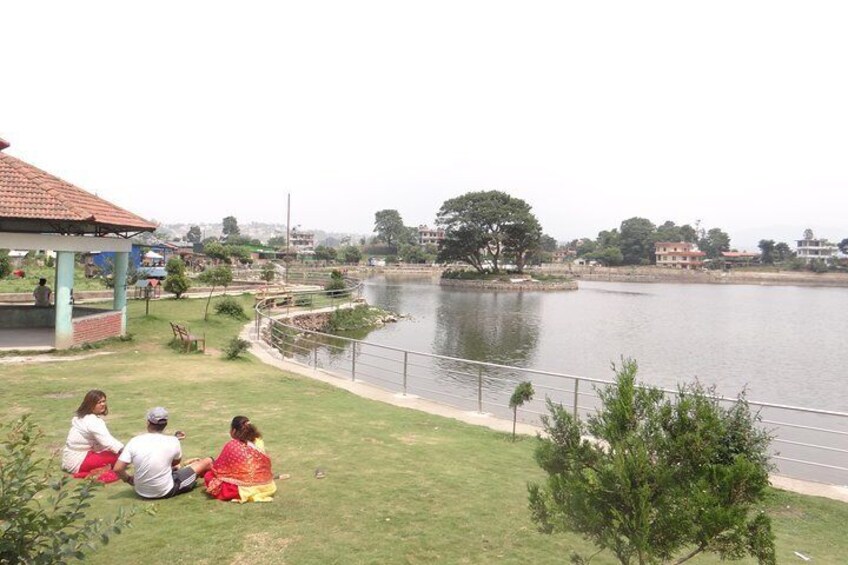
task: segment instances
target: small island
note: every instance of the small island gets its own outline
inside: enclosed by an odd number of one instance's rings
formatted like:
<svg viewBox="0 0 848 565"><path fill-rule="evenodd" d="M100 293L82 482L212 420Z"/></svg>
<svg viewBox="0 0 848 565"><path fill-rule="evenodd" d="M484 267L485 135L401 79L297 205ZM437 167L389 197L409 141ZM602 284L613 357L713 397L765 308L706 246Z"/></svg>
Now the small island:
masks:
<svg viewBox="0 0 848 565"><path fill-rule="evenodd" d="M544 233L529 204L502 191L478 191L445 201L438 213L437 222L444 230L444 237L439 250L439 260L446 262L459 262L468 265L470 269L448 269L442 274L440 285L480 290L540 291L577 290L577 282L566 276L531 276L524 273L524 266L532 263L536 255L549 248L556 249L556 241Z"/></svg>
<svg viewBox="0 0 848 565"><path fill-rule="evenodd" d="M443 272L440 281L440 286L486 290L511 291L566 291L578 289L577 281L567 276L519 273L498 273L480 272L468 270L454 270L448 269Z"/></svg>

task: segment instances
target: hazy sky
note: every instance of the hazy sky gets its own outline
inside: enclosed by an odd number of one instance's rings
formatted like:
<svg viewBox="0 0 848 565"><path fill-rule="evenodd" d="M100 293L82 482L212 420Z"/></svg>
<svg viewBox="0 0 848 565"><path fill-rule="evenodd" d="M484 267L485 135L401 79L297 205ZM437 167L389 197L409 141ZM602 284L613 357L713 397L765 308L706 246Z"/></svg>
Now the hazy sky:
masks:
<svg viewBox="0 0 848 565"><path fill-rule="evenodd" d="M208 222L233 214L243 224L252 221L285 222L285 193L292 193L292 225L338 232L370 233L376 209L397 208L407 224L431 223L443 201L471 190L502 189L531 203L546 232L561 240L595 234L633 216L722 227L738 242L747 233L778 237L779 227L809 228L836 241L848 236L848 2L502 2L414 2L4 2L0 19L4 69L0 92L0 136L12 144L8 152L145 217L165 222Z"/></svg>

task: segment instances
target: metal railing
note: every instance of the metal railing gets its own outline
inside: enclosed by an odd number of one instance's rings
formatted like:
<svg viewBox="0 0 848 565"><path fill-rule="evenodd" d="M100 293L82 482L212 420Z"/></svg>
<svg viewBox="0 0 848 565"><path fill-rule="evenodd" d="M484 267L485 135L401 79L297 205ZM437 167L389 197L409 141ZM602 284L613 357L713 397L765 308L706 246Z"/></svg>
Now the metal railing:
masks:
<svg viewBox="0 0 848 565"><path fill-rule="evenodd" d="M507 404L515 386L522 381L532 381L537 396L519 409L519 421L539 426L541 416L547 413L546 399L569 408L575 417L584 418L600 406L597 388L609 386L613 381L470 360L408 350L299 328L291 324L289 318L302 312L314 311L313 302L320 308L336 308L360 300L361 283L350 280L344 295L326 304L327 291L302 291L296 294L304 305L282 312L272 301L274 297L258 302L256 310L256 335L280 353L282 357L342 378L365 382L404 395L415 395L465 410L487 413L499 418L512 419L512 411ZM772 433L771 458L779 474L799 479L848 486L848 413L749 400L748 404L761 415L761 424ZM718 397L721 404L733 404L737 399ZM307 295L324 296L307 304ZM676 395L678 391L663 389L667 395Z"/></svg>

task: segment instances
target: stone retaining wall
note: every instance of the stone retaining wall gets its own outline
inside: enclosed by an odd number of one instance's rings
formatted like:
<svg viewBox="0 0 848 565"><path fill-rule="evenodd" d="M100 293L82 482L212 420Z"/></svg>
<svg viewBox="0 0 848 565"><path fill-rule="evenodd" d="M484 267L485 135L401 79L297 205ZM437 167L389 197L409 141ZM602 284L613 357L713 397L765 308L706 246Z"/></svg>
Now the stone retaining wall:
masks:
<svg viewBox="0 0 848 565"><path fill-rule="evenodd" d="M695 271L653 266L603 267L554 265L533 268L538 272L547 273L561 273L584 280L626 282L694 283L705 284L744 284L848 287L848 273L818 273L793 271L748 271L744 270L728 271Z"/></svg>
<svg viewBox="0 0 848 565"><path fill-rule="evenodd" d="M472 280L450 279L440 279L440 286L484 290L511 291L527 292L538 291L562 291L577 290L578 286L576 281L535 281L515 282L492 280Z"/></svg>

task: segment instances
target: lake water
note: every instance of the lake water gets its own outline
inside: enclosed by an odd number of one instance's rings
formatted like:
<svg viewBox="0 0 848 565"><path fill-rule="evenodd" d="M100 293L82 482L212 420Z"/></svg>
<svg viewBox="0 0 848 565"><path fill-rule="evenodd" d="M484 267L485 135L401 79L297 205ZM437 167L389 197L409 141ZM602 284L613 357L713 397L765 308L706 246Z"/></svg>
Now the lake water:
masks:
<svg viewBox="0 0 848 565"><path fill-rule="evenodd" d="M648 284L591 282L581 281L578 292L527 293L483 292L442 288L435 279L374 277L367 280L364 293L369 303L412 317L370 333L365 340L420 352L520 366L607 380L614 378L609 365L624 356L637 359L641 381L669 388L696 378L706 385L715 385L720 394L733 396L747 386L748 399L840 411L848 410L848 343L848 289L780 286Z"/></svg>

